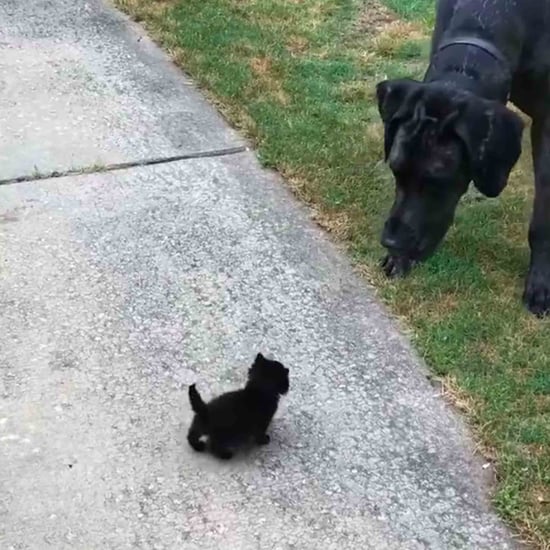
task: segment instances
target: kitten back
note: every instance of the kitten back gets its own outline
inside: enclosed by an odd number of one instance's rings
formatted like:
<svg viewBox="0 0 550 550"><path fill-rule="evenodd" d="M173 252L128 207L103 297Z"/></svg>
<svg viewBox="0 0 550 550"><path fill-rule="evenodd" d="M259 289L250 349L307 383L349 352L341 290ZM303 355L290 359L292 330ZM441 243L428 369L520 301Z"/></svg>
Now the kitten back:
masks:
<svg viewBox="0 0 550 550"><path fill-rule="evenodd" d="M192 410L198 415L201 419L206 420L208 415L208 411L207 406L202 399L197 389L195 384L189 385L189 398Z"/></svg>

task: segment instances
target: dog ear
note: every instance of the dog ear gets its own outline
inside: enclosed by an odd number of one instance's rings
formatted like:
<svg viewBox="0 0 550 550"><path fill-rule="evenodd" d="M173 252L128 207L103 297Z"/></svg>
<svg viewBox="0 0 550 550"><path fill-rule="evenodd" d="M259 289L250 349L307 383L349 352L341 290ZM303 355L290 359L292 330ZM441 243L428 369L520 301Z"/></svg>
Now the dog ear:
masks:
<svg viewBox="0 0 550 550"><path fill-rule="evenodd" d="M388 80L378 83L376 87L376 94L378 103L378 107L381 118L384 123L384 151L385 161L387 161L393 144L399 121L412 114L414 106L410 100L411 93L421 89L421 83L410 79L398 79L396 80Z"/></svg>
<svg viewBox="0 0 550 550"><path fill-rule="evenodd" d="M386 80L377 84L376 91L379 112L383 122L387 122L391 120L404 103L406 97L414 90L421 86L421 83L410 79L398 79L394 80Z"/></svg>
<svg viewBox="0 0 550 550"><path fill-rule="evenodd" d="M521 155L522 143L522 136L524 125L520 117L496 101L485 100L477 97L471 97L464 102L455 123L455 131L466 147L473 181L479 191L489 197L496 197L502 192L507 183L511 171Z"/></svg>

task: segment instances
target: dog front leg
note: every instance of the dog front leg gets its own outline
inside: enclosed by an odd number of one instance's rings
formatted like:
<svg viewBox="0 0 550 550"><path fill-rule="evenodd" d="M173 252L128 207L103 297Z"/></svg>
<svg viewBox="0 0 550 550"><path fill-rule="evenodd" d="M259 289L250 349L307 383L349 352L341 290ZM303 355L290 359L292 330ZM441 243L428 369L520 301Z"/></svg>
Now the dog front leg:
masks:
<svg viewBox="0 0 550 550"><path fill-rule="evenodd" d="M533 211L529 231L529 243L531 251L531 257L529 271L526 281L523 299L526 306L532 313L541 317L550 314L550 116L540 119L534 119L531 131L533 162L535 177L535 191Z"/></svg>

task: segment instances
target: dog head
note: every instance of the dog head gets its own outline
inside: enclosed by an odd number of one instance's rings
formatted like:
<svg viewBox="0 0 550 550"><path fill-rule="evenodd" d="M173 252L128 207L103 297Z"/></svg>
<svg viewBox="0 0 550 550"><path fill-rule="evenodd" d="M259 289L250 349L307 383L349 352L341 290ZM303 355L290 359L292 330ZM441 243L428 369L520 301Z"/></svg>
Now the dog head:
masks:
<svg viewBox="0 0 550 550"><path fill-rule="evenodd" d="M249 370L249 384L256 387L260 387L264 390L283 395L287 393L289 389L289 369L285 367L279 362L267 359L259 352L252 366Z"/></svg>
<svg viewBox="0 0 550 550"><path fill-rule="evenodd" d="M394 174L396 189L395 199L383 231L382 243L391 257L399 258L402 274L414 263L431 255L443 238L452 223L458 202L472 181L483 194L490 197L497 197L506 185L510 172L520 155L523 124L521 118L498 102L480 98L466 91L453 88L440 83L423 83L411 80L393 80L379 83L376 88L379 111L384 124L384 144L385 158Z"/></svg>

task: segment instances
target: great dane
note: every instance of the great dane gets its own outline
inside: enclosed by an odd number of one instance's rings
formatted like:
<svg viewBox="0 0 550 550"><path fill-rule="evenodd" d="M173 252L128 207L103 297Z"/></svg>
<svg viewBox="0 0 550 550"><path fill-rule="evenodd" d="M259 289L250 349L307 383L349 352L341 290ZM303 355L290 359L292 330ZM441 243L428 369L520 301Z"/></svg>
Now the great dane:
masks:
<svg viewBox="0 0 550 550"><path fill-rule="evenodd" d="M439 0L429 65L423 81L405 80L388 80L377 84L378 107L384 124L385 156L394 175L396 187L395 200L383 230L382 243L388 253L382 264L387 276L405 275L414 264L430 256L444 237L452 223L458 202L472 181L483 195L497 197L506 185L510 172L520 156L523 124L519 116L506 107L509 100L532 119L531 136L535 181L534 206L528 236L532 256L523 294L524 303L531 312L540 316L550 314L550 0Z"/></svg>

